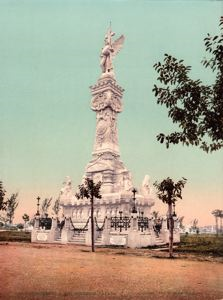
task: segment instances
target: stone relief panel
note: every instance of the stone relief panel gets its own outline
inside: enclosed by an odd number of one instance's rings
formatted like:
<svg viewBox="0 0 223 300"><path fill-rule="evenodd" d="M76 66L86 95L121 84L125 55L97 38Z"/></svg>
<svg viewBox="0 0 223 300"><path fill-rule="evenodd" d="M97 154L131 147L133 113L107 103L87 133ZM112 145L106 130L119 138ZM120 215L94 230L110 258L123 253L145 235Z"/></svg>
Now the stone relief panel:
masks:
<svg viewBox="0 0 223 300"><path fill-rule="evenodd" d="M100 111L105 109L105 108L109 107L114 111L117 113L121 112L122 110L122 105L121 100L119 95L112 92L112 91L109 90L98 94L94 96L92 100L91 105L92 110L96 111Z"/></svg>
<svg viewBox="0 0 223 300"><path fill-rule="evenodd" d="M103 182L102 175L102 173L97 173L93 175L93 181L96 183L100 182L98 181Z"/></svg>
<svg viewBox="0 0 223 300"><path fill-rule="evenodd" d="M103 143L112 143L118 145L118 139L117 126L116 113L114 112L109 108L106 109L97 113L96 133L96 147L99 146L101 147Z"/></svg>

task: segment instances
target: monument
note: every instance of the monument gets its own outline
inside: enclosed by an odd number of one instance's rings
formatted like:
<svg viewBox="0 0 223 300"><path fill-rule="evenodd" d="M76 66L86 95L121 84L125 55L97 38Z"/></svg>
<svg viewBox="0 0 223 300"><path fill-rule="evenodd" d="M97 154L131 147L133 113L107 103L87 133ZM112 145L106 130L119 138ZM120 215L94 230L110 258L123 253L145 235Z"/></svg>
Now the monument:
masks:
<svg viewBox="0 0 223 300"><path fill-rule="evenodd" d="M96 123L95 138L92 155L92 160L87 164L82 183L86 177L91 179L96 183L100 181L102 183L100 192L103 198L99 199L95 199L94 204L96 231L95 237L98 244L103 245L115 244L136 247L146 246L161 243L166 241L167 221L163 226L163 240L159 237L154 229L155 223L151 216L151 208L154 204L154 197L149 176L146 175L138 192L134 187L131 174L120 159L120 155L118 137L118 115L122 112L123 108L122 99L124 90L117 83L113 66L113 60L123 46L125 38L122 34L118 39L114 39L115 34L110 27L105 36L104 45L101 51L100 59L101 74L96 84L90 87L92 96L91 103L91 109L96 113ZM54 219L52 223L53 233L46 240L50 240L65 243L70 242L86 244L90 244L90 203L89 199L77 199L69 176L67 176L60 192L60 203L63 211L64 223L63 229ZM38 236L33 232L32 240L37 242ZM39 229L37 223L36 227L36 233ZM43 239L41 232L41 242Z"/></svg>

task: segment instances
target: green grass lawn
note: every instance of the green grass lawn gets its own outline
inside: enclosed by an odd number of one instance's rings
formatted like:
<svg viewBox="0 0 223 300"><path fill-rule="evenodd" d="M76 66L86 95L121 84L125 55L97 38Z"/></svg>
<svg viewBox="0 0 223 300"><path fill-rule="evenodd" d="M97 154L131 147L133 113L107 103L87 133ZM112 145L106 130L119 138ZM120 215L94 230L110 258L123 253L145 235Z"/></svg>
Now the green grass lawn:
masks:
<svg viewBox="0 0 223 300"><path fill-rule="evenodd" d="M31 234L30 232L18 231L13 230L9 231L0 231L0 241L18 242L31 242Z"/></svg>
<svg viewBox="0 0 223 300"><path fill-rule="evenodd" d="M185 235L181 236L181 242L178 246L173 252L180 253L196 254L206 256L223 257L223 235L218 236L214 235L200 234L202 235ZM10 230L12 231L0 231L0 241L17 242L31 242L31 233L29 232Z"/></svg>
<svg viewBox="0 0 223 300"><path fill-rule="evenodd" d="M201 234L199 235L187 235L181 236L181 242L179 246L175 251L176 252L196 254L202 255L219 256L223 256L223 235L216 236L216 235Z"/></svg>

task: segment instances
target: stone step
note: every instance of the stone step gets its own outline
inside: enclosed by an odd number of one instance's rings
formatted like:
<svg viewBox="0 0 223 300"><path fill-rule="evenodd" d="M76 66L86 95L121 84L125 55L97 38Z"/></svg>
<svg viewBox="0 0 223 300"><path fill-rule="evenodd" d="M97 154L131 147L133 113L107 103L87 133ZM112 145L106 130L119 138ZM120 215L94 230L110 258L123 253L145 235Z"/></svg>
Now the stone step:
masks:
<svg viewBox="0 0 223 300"><path fill-rule="evenodd" d="M97 237L97 239L95 241L95 245L99 245L98 246L102 245L102 236L101 236Z"/></svg>
<svg viewBox="0 0 223 300"><path fill-rule="evenodd" d="M70 241L67 243L71 244L80 245L85 245L85 241L82 242L78 241Z"/></svg>
<svg viewBox="0 0 223 300"><path fill-rule="evenodd" d="M155 240L155 245L165 245L166 243L162 238L158 237L156 237Z"/></svg>
<svg viewBox="0 0 223 300"><path fill-rule="evenodd" d="M72 237L71 240L72 241L85 241L85 238L79 237L80 238L76 237Z"/></svg>

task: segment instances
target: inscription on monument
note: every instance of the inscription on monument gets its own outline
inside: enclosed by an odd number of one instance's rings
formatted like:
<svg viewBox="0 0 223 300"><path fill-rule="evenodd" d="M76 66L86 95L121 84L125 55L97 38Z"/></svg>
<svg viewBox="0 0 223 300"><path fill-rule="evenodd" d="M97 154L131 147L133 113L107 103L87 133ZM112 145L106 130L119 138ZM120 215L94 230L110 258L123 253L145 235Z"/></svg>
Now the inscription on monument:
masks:
<svg viewBox="0 0 223 300"><path fill-rule="evenodd" d="M127 244L126 243L127 241L125 236L111 236L110 239L110 244L113 245L118 245L122 246Z"/></svg>
<svg viewBox="0 0 223 300"><path fill-rule="evenodd" d="M40 241L47 241L47 234L43 232L39 232L37 235L37 240Z"/></svg>

